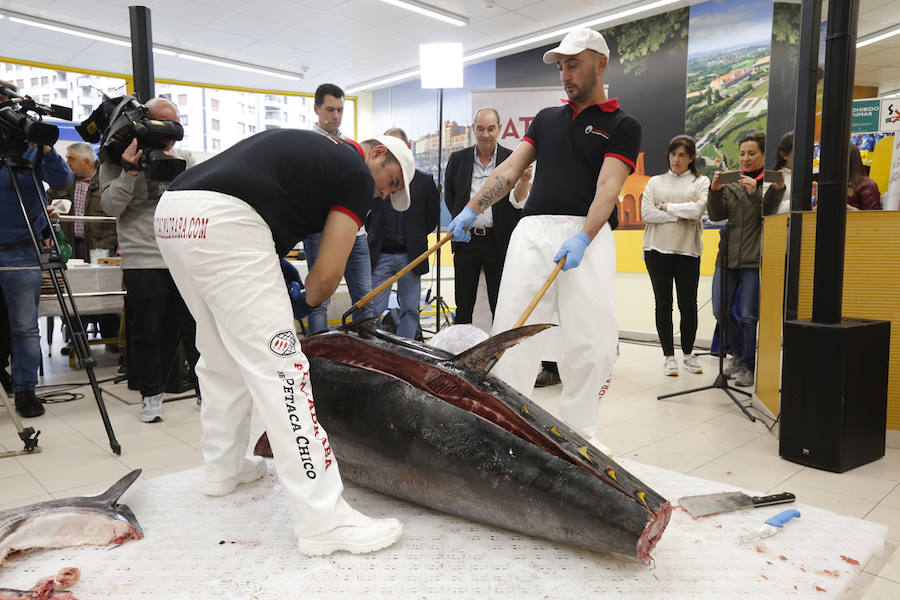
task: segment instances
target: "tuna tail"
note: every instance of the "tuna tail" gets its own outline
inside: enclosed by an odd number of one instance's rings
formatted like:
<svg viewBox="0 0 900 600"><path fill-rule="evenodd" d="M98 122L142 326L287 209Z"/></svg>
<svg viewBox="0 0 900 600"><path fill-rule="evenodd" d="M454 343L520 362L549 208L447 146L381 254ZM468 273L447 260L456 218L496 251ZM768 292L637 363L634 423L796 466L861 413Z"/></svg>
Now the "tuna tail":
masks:
<svg viewBox="0 0 900 600"><path fill-rule="evenodd" d="M115 506L118 500L131 485L137 480L143 469L136 469L123 477L102 494L98 496L94 497L99 504L103 506Z"/></svg>
<svg viewBox="0 0 900 600"><path fill-rule="evenodd" d="M550 324L533 324L505 331L491 337L457 356L452 362L458 368L471 370L477 373L486 373L504 351L526 338L556 325Z"/></svg>

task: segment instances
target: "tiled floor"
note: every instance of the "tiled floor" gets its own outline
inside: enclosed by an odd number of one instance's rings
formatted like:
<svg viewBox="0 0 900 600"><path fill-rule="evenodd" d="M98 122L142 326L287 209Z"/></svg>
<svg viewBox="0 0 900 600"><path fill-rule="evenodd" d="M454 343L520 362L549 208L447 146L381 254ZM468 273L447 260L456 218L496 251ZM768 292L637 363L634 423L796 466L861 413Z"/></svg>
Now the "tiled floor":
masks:
<svg viewBox="0 0 900 600"><path fill-rule="evenodd" d="M801 502L848 515L889 525L889 539L881 555L871 562L848 598L893 599L900 597L900 449L889 448L884 459L843 474L834 474L803 467L779 458L777 441L761 420L752 424L721 390L712 390L660 401L657 395L710 384L717 363L710 357L699 358L707 373L695 376L682 371L679 377L663 377L661 356L658 347L621 343L622 354L615 367L612 384L601 405L602 424L597 436L618 455L664 468L757 491L792 491ZM144 479L202 465L199 449L199 414L193 399L166 403L166 421L147 425L137 420L138 407L105 394L106 407L123 451L121 457L112 454L89 386L74 390L86 396L71 402L47 405L47 415L25 423L41 430L41 454L0 459L0 509L52 498L98 493L133 467L142 467ZM44 359L46 372L42 384L86 382L85 372L71 370L54 346L54 356ZM8 415L0 410L0 445L6 450L18 450L21 446ZM117 355L108 353L98 349L96 374L100 380L114 376ZM535 399L552 412L556 410L561 385L536 390ZM133 402L136 394L108 381L102 387Z"/></svg>

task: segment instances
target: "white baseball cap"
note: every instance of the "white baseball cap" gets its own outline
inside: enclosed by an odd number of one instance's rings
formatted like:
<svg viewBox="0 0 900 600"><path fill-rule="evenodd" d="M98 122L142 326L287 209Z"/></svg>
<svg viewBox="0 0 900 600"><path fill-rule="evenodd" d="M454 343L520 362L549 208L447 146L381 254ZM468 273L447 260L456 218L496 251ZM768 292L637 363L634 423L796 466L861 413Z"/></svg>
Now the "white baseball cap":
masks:
<svg viewBox="0 0 900 600"><path fill-rule="evenodd" d="M403 178L404 187L400 190L391 194L391 202L394 209L401 212L407 210L410 204L409 185L415 174L415 164L413 154L407 145L400 139L396 137L388 135L380 135L375 138L380 144L385 146L400 164Z"/></svg>
<svg viewBox="0 0 900 600"><path fill-rule="evenodd" d="M553 64L558 61L560 55L571 56L578 54L587 49L592 50L609 57L609 48L605 40L601 34L593 30L585 28L571 30L562 40L558 46L544 53L543 58L543 62L547 64Z"/></svg>

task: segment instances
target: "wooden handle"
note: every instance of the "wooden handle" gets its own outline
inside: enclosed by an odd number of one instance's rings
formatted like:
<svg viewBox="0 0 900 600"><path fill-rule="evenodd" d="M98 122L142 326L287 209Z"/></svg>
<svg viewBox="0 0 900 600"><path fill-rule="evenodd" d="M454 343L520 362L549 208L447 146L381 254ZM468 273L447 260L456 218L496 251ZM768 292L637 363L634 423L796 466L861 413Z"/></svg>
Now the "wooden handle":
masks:
<svg viewBox="0 0 900 600"><path fill-rule="evenodd" d="M513 326L513 329L523 326L556 277L563 267L566 261L566 257L563 257L556 265L554 269L531 302Z"/></svg>
<svg viewBox="0 0 900 600"><path fill-rule="evenodd" d="M397 281L447 242L452 239L454 233L450 232L433 246L425 251L397 273L357 301L353 307L348 312L359 309L373 300L385 290L388 289Z"/></svg>

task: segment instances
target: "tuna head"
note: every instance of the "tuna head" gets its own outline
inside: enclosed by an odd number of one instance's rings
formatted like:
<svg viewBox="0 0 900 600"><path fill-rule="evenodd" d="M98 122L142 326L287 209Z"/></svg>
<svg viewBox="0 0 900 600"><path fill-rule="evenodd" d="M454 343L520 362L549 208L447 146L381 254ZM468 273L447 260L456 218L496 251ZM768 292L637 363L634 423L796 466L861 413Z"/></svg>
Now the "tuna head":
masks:
<svg viewBox="0 0 900 600"><path fill-rule="evenodd" d="M141 469L136 469L125 476L101 495L89 497L76 497L47 501L16 508L0 511L0 566L8 556L36 548L59 548L82 545L97 545L120 544L132 539L141 539L144 535L130 507L116 503L123 493L131 486L141 473Z"/></svg>

